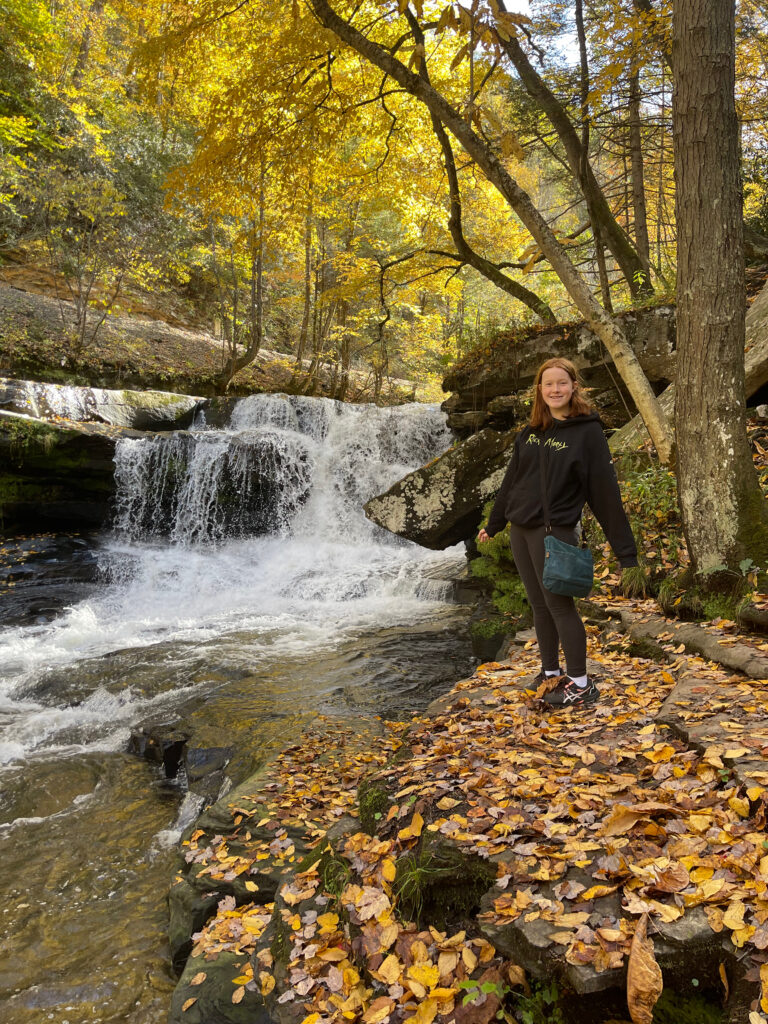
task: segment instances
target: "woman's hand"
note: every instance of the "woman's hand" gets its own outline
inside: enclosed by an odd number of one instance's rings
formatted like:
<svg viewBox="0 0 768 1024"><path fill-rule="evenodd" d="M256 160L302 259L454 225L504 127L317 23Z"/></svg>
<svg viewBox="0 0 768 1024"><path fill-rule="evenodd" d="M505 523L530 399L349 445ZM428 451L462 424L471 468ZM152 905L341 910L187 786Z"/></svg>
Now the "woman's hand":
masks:
<svg viewBox="0 0 768 1024"><path fill-rule="evenodd" d="M482 527L477 536L476 541L478 543L484 543L490 540L491 538L483 527Z"/></svg>

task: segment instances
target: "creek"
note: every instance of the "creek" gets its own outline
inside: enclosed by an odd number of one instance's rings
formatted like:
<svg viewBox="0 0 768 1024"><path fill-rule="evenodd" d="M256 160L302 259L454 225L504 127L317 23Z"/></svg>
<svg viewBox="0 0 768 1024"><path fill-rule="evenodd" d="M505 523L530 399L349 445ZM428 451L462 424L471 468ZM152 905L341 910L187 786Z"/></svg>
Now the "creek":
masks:
<svg viewBox="0 0 768 1024"><path fill-rule="evenodd" d="M4 885L0 955L0 1016L6 1024L112 1022L163 1024L175 979L168 960L166 895L181 831L199 811L200 799L164 778L162 769L127 752L131 731L142 725L170 721L190 734L190 747L226 750L228 779L239 782L292 742L316 715L402 719L421 708L470 669L467 608L451 603L452 583L464 562L461 550L431 553L381 531L365 519L361 504L452 443L438 408L414 405L384 410L308 398L260 396L237 401L226 423L207 424L201 416L190 431L119 442L115 459L117 495L112 529L96 536L35 538L6 545L5 595L0 624L0 858Z"/></svg>

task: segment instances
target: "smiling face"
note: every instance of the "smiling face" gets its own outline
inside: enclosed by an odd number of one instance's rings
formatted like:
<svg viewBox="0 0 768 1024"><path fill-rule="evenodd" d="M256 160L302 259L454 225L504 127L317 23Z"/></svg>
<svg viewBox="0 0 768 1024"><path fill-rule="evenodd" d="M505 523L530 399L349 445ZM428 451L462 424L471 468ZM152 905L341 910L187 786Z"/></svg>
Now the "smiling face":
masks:
<svg viewBox="0 0 768 1024"><path fill-rule="evenodd" d="M543 372L539 385L544 402L548 407L554 419L565 419L570 411L571 400L575 389L574 381L566 370L558 367L550 367Z"/></svg>

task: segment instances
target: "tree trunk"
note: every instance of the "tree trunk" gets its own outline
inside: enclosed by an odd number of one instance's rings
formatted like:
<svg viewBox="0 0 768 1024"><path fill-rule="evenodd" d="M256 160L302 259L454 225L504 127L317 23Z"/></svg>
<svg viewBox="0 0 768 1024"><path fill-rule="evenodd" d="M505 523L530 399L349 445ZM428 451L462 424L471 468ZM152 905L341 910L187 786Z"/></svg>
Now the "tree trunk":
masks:
<svg viewBox="0 0 768 1024"><path fill-rule="evenodd" d="M672 454L672 437L668 423L631 347L620 329L595 299L583 278L576 269L546 221L527 194L511 176L490 146L468 125L459 111L440 93L418 75L412 72L387 50L363 34L336 13L326 0L310 0L311 5L321 23L374 65L390 76L434 113L450 131L527 228L594 333L603 341L646 424L662 461L669 462Z"/></svg>
<svg viewBox="0 0 768 1024"><path fill-rule="evenodd" d="M631 165L632 199L635 241L638 255L648 273L650 265L650 250L647 219L646 200L643 170L643 156L641 126L641 97L639 71L635 67L629 77L629 117L628 128Z"/></svg>
<svg viewBox="0 0 768 1024"><path fill-rule="evenodd" d="M535 69L517 39L513 37L501 44L514 65L523 84L531 97L537 102L557 133L564 150L569 167L576 180L585 199L594 233L602 238L619 265L633 296L641 293L652 294L653 290L632 243L617 221L603 191L596 178L569 114Z"/></svg>
<svg viewBox="0 0 768 1024"><path fill-rule="evenodd" d="M307 207L305 221L305 237L304 241L305 255L304 278L304 295L302 320L296 356L297 370L300 370L308 337L311 311L312 245L313 197L313 183L312 166L309 175Z"/></svg>
<svg viewBox="0 0 768 1024"><path fill-rule="evenodd" d="M744 358L745 294L738 130L734 98L735 58L735 1L729 0L673 0L673 111L678 243L676 436L678 451L678 489L684 528L694 571L702 573L723 565L735 571L745 557L760 565L768 555L768 509L760 491L746 435Z"/></svg>
<svg viewBox="0 0 768 1024"><path fill-rule="evenodd" d="M242 354L238 354L236 346L233 341L230 357L223 370L219 382L221 390L225 392L235 375L246 366L253 362L261 347L263 340L263 278L266 190L266 162L262 161L260 173L258 219L257 225L252 224L251 237L251 300L250 317L251 325L249 343ZM237 297L237 280L235 275L234 288L233 319L236 331Z"/></svg>

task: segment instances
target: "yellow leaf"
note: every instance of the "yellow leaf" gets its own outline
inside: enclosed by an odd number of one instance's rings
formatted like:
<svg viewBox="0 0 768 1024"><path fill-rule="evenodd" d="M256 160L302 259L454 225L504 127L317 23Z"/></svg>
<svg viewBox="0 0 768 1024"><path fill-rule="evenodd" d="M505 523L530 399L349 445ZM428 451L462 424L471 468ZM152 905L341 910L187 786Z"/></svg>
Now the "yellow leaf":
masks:
<svg viewBox="0 0 768 1024"><path fill-rule="evenodd" d="M261 994L264 995L271 993L275 986L276 980L274 976L265 971L261 971L259 975Z"/></svg>
<svg viewBox="0 0 768 1024"><path fill-rule="evenodd" d="M753 753L750 749L742 746L733 748L727 749L726 748L724 756L730 759L737 759L745 755Z"/></svg>
<svg viewBox="0 0 768 1024"><path fill-rule="evenodd" d="M382 864L382 874L384 879L388 882L394 882L396 875L396 866L394 861L390 858L385 858Z"/></svg>
<svg viewBox="0 0 768 1024"><path fill-rule="evenodd" d="M335 947L331 947L317 953L318 958L327 962L338 962L347 959L347 953L345 950Z"/></svg>
<svg viewBox="0 0 768 1024"><path fill-rule="evenodd" d="M610 886L606 885L596 885L586 890L578 896L579 901L586 901L594 899L614 893L619 887L619 885Z"/></svg>
<svg viewBox="0 0 768 1024"><path fill-rule="evenodd" d="M438 801L436 805L438 809L444 810L448 810L458 805L460 801L446 796L442 798Z"/></svg>
<svg viewBox="0 0 768 1024"><path fill-rule="evenodd" d="M192 986L197 986L201 984L206 979L207 975L205 972L199 972L192 978L189 984Z"/></svg>
<svg viewBox="0 0 768 1024"><path fill-rule="evenodd" d="M251 892L255 892L258 891L258 885L254 882L249 880L244 883L247 890Z"/></svg>
<svg viewBox="0 0 768 1024"><path fill-rule="evenodd" d="M406 1019L406 1022L412 1022L412 1024L431 1024L437 1014L437 1000L431 997L421 1001L415 1014L411 1017Z"/></svg>
<svg viewBox="0 0 768 1024"><path fill-rule="evenodd" d="M723 916L723 922L725 926L732 930L737 930L744 927L744 916L746 909L745 905L739 901L733 901L728 907Z"/></svg>
<svg viewBox="0 0 768 1024"><path fill-rule="evenodd" d="M389 985L395 984L400 976L402 969L399 959L396 955L390 954L385 959L380 966L376 974Z"/></svg>
<svg viewBox="0 0 768 1024"><path fill-rule="evenodd" d="M316 1024L320 1020L321 1014L314 1012L305 1017L301 1022L301 1024Z"/></svg>
<svg viewBox="0 0 768 1024"><path fill-rule="evenodd" d="M749 801L746 798L732 797L727 801L732 810L742 818L748 818L750 811Z"/></svg>
<svg viewBox="0 0 768 1024"><path fill-rule="evenodd" d="M764 791L762 787L758 786L754 786L747 789L746 793L749 800L754 801L758 800Z"/></svg>
<svg viewBox="0 0 768 1024"><path fill-rule="evenodd" d="M438 966L430 963L422 963L412 966L408 971L407 977L414 980L426 989L434 988L438 984L439 978L439 971Z"/></svg>
<svg viewBox="0 0 768 1024"><path fill-rule="evenodd" d="M731 940L737 948L743 948L744 945L754 934L757 928L753 925L747 925L742 928L732 931L731 936Z"/></svg>
<svg viewBox="0 0 768 1024"><path fill-rule="evenodd" d="M441 951L438 958L438 968L440 977L447 977L451 975L456 968L459 958L458 953L452 950Z"/></svg>
<svg viewBox="0 0 768 1024"><path fill-rule="evenodd" d="M363 1015L362 1019L365 1024L378 1024L391 1014L395 1004L394 1000L386 996L382 996L374 1000Z"/></svg>
<svg viewBox="0 0 768 1024"><path fill-rule="evenodd" d="M653 763L659 763L669 761L676 752L674 746L668 745L661 745L658 749L654 748L653 750L643 752L643 756Z"/></svg>
<svg viewBox="0 0 768 1024"><path fill-rule="evenodd" d="M318 915L317 922L320 926L320 930L319 934L330 934L336 931L339 921L339 916L334 913L327 913Z"/></svg>
<svg viewBox="0 0 768 1024"><path fill-rule="evenodd" d="M462 960L464 964L469 972L473 971L477 964L477 957L473 951L469 947L465 946L461 952Z"/></svg>
<svg viewBox="0 0 768 1024"><path fill-rule="evenodd" d="M653 941L647 935L648 914L644 913L639 921L631 944L627 976L627 1002L633 1024L652 1024L653 1009L663 989L663 984L661 971L655 959Z"/></svg>
<svg viewBox="0 0 768 1024"><path fill-rule="evenodd" d="M385 950L391 947L396 940L399 934L399 929L397 923L391 923L384 926L379 936L379 941L381 950Z"/></svg>
<svg viewBox="0 0 768 1024"><path fill-rule="evenodd" d="M248 983L252 980L252 974L244 974L232 979L232 983L236 985L244 985Z"/></svg>
<svg viewBox="0 0 768 1024"><path fill-rule="evenodd" d="M232 1003L237 1004L241 1002L244 997L245 993L245 989L242 985L234 991L231 998Z"/></svg>
<svg viewBox="0 0 768 1024"><path fill-rule="evenodd" d="M182 1007L182 1011L186 1011L197 1001L196 997L188 999L183 1003Z"/></svg>

